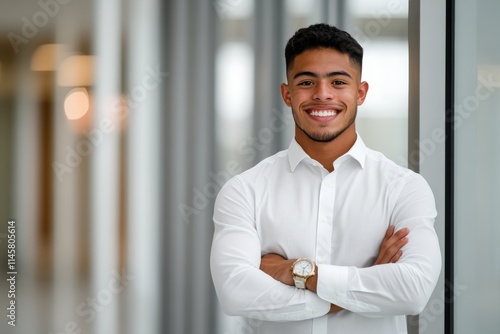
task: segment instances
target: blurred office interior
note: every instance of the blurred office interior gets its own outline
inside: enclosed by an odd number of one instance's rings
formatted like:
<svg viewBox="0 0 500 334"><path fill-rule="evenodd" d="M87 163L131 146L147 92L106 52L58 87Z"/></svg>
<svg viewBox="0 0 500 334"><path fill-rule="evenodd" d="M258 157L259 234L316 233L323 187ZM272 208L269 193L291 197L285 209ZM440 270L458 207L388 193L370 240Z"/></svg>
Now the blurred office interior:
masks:
<svg viewBox="0 0 500 334"><path fill-rule="evenodd" d="M293 134L293 118L280 98L279 83L285 82L284 45L298 28L323 21L349 31L364 47L363 79L371 84L367 100L358 112L357 130L369 147L380 151L399 164L423 174L434 190L439 213L436 225L446 266L427 308L418 316L408 317L409 333L496 333L500 327L500 262L498 203L500 176L494 172L500 160L500 131L500 44L497 37L500 3L492 1L325 0L167 0L67 0L14 1L0 0L0 275L7 277L8 221L16 221L16 327L9 325L2 314L1 333L119 333L232 334L249 332L237 319L221 313L211 280L208 261L213 229L211 218L215 196L226 180L266 157L288 147ZM7 280L0 279L0 305L9 305Z"/></svg>

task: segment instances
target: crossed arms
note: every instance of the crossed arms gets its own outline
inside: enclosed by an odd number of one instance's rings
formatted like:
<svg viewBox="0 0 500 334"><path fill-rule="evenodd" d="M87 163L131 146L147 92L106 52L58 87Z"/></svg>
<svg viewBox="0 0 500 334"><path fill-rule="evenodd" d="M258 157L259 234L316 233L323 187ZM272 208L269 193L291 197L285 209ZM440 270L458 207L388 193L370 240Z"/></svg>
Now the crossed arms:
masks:
<svg viewBox="0 0 500 334"><path fill-rule="evenodd" d="M237 180L228 187L223 188L218 198L214 215L215 230L211 255L211 268L214 285L223 310L226 314L271 321L285 321L310 319L343 309L362 315L372 317L412 314L418 314L423 309L435 286L441 267L441 260L439 246L433 226L435 214L432 196L426 193L401 202L392 213L390 223L395 226L388 229L380 245L378 255L370 267L343 266L317 263L317 276L308 280L305 290L294 287L290 268L295 259L286 259L275 252L262 253L261 237L254 223L253 203L247 199ZM406 191L412 193L414 188L410 187Z"/></svg>
<svg viewBox="0 0 500 334"><path fill-rule="evenodd" d="M387 231L380 247L378 256L373 264L373 266L381 264L392 263L396 263L402 255L402 251L401 248L408 243L409 228L404 228L395 232L395 226L391 225ZM260 269L278 281L286 285L294 286L294 283L291 269L292 265L296 259L287 259L277 254L271 253L263 256L261 260ZM308 279L306 283L306 289L315 293L317 290L317 282L319 273L317 267L315 271L316 274ZM331 303L329 313L337 312L343 309L343 308Z"/></svg>

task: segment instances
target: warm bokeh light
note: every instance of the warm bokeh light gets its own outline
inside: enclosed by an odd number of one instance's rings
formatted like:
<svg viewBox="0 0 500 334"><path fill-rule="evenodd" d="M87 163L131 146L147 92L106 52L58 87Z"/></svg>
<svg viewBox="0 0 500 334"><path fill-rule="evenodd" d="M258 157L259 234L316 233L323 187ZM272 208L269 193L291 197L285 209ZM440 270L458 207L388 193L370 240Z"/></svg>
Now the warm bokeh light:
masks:
<svg viewBox="0 0 500 334"><path fill-rule="evenodd" d="M56 62L56 58L58 50L64 46L61 44L44 44L36 49L31 59L31 69L34 71L55 71L57 67Z"/></svg>
<svg viewBox="0 0 500 334"><path fill-rule="evenodd" d="M65 99L64 104L64 108L66 116L69 120L74 120L82 118L89 110L90 105L90 101L88 93L85 88L75 88L68 93Z"/></svg>
<svg viewBox="0 0 500 334"><path fill-rule="evenodd" d="M57 79L57 84L60 86L80 87L85 86L92 86L94 78L93 74L94 62L94 57L87 55L74 55L70 56L64 60L58 70Z"/></svg>

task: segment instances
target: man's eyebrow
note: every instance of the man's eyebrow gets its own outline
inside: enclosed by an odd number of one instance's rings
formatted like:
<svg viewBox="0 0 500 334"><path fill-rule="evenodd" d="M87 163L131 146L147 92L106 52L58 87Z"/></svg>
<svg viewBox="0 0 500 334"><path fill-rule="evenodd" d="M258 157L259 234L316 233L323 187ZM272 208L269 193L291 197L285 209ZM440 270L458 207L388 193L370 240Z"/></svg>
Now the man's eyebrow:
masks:
<svg viewBox="0 0 500 334"><path fill-rule="evenodd" d="M323 76L322 77L327 77L342 76L346 76L352 79L352 77L348 72L344 71L333 71L335 72L330 72ZM307 76L316 78L320 77L317 73L312 72L308 71L301 71L303 72L299 72L294 75L293 79L295 79L301 76Z"/></svg>

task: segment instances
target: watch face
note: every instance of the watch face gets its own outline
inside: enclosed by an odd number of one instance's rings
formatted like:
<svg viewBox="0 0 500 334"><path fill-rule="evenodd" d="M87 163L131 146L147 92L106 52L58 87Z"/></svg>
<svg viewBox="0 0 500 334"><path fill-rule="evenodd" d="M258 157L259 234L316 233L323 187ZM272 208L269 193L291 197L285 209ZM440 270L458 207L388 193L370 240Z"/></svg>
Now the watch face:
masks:
<svg viewBox="0 0 500 334"><path fill-rule="evenodd" d="M295 275L306 276L312 273L314 268L313 267L312 263L306 260L302 260L298 262L297 262L294 267L294 273L297 274Z"/></svg>

